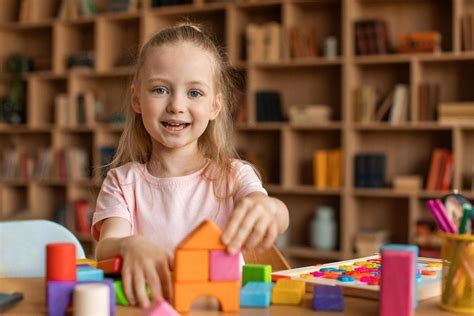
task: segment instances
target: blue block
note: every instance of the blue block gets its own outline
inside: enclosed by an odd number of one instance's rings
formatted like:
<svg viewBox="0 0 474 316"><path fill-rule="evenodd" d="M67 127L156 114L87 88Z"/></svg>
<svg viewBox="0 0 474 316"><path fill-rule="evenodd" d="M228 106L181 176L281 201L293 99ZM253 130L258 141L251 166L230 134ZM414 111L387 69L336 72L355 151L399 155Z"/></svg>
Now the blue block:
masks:
<svg viewBox="0 0 474 316"><path fill-rule="evenodd" d="M261 282L249 281L240 291L240 307L266 307L270 306L271 298L271 292L274 284L270 282Z"/></svg>
<svg viewBox="0 0 474 316"><path fill-rule="evenodd" d="M380 251L380 255L382 255L383 251L386 250L396 250L409 251L413 252L415 260L413 264L414 274L416 277L417 273L417 263L419 254L419 250L418 246L413 245L399 244L386 244L381 247ZM417 306L417 298L418 294L417 285L417 279L415 276L413 283L414 290L413 303L414 308L418 307ZM383 272L383 265L382 267L382 274Z"/></svg>
<svg viewBox="0 0 474 316"><path fill-rule="evenodd" d="M77 268L76 266L77 277L77 281L100 281L104 280L104 273L102 269L97 269L89 266L85 267L83 266L78 266Z"/></svg>
<svg viewBox="0 0 474 316"><path fill-rule="evenodd" d="M322 285L316 285L314 288L313 304L312 306L314 310L325 311L344 311L344 298L342 288L338 286Z"/></svg>

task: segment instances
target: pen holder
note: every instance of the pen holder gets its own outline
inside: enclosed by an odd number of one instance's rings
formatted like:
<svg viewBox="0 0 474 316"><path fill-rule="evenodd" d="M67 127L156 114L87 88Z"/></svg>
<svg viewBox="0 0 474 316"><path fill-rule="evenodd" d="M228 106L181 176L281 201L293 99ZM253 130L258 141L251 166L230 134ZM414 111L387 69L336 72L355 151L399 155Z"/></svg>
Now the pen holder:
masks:
<svg viewBox="0 0 474 316"><path fill-rule="evenodd" d="M441 259L443 260L442 281L442 286L441 307L449 311L457 313L474 314L474 236L469 234L461 235L455 234L451 234L440 232L441 242Z"/></svg>

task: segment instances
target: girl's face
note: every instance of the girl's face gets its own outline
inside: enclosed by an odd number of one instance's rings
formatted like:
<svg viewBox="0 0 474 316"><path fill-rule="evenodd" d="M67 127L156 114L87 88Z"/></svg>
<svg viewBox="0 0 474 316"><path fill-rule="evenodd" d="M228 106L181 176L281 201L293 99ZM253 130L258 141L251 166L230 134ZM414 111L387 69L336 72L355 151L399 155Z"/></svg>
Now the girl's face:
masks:
<svg viewBox="0 0 474 316"><path fill-rule="evenodd" d="M204 50L190 43L180 43L176 44L167 44L160 47L153 47L149 49L140 74L140 83L136 86L132 84L132 104L135 111L141 114L144 125L153 140L155 146L162 150L179 148L197 146L197 140L204 132L209 122L217 117L220 107L220 97L216 96L213 69L215 61L212 55Z"/></svg>

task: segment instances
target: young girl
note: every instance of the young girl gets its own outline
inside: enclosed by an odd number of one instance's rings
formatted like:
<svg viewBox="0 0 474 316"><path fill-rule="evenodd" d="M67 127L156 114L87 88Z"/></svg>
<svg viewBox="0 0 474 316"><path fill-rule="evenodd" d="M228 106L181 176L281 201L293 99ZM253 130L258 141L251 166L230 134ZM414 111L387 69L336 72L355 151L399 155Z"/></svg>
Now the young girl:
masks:
<svg viewBox="0 0 474 316"><path fill-rule="evenodd" d="M279 200L268 196L259 179L251 166L237 159L228 133L231 129L230 106L232 89L227 66L215 44L197 27L189 23L165 29L153 36L142 48L138 58L137 67L131 88L131 105L128 110L126 127L121 138L113 165L102 185L93 219L92 234L98 242L96 250L97 261L116 256L122 256L122 279L125 293L130 304L146 307L150 302L146 293L146 284L151 290L151 296L155 299L162 296L171 300L171 279L172 255L177 245L205 219L211 219L224 230L222 240L231 254L255 248L264 249L270 247L278 235L287 229L289 219L287 207Z"/></svg>

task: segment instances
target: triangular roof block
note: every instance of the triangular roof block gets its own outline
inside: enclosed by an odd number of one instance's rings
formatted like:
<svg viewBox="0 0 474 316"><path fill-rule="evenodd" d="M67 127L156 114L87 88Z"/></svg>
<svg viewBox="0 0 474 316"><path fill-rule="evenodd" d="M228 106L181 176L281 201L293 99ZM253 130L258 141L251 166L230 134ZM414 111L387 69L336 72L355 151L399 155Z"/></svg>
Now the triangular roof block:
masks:
<svg viewBox="0 0 474 316"><path fill-rule="evenodd" d="M210 220L205 220L185 239L181 243L178 247L180 249L195 249L218 250L223 250L227 247L222 243L221 238L222 232L220 228Z"/></svg>

